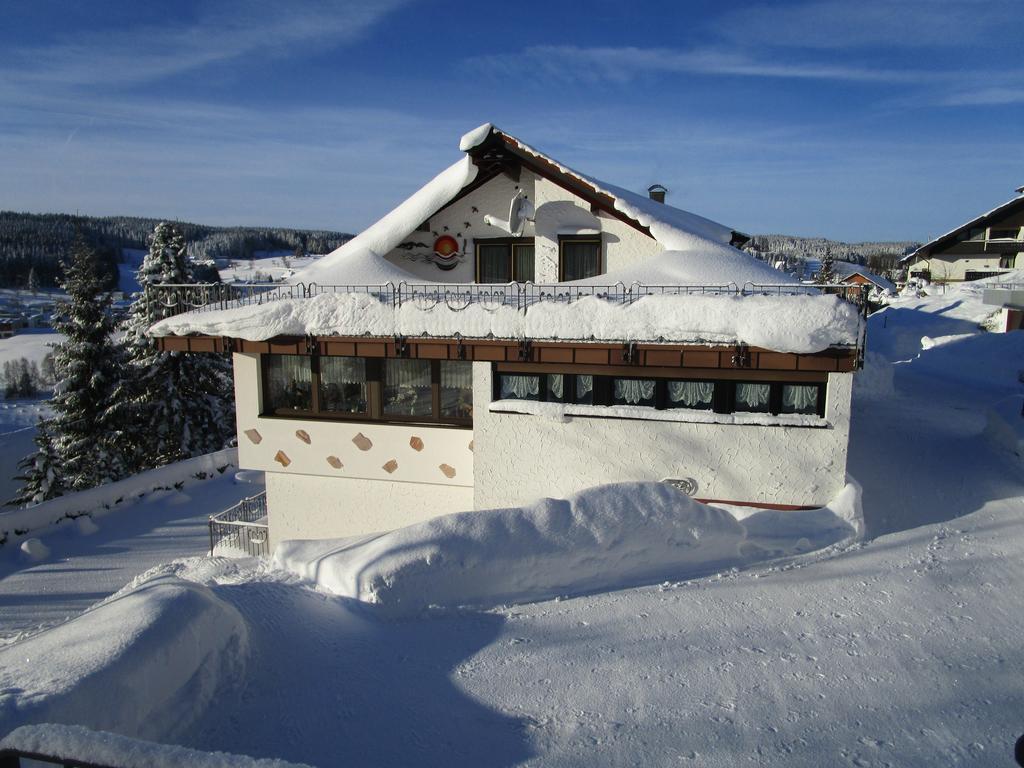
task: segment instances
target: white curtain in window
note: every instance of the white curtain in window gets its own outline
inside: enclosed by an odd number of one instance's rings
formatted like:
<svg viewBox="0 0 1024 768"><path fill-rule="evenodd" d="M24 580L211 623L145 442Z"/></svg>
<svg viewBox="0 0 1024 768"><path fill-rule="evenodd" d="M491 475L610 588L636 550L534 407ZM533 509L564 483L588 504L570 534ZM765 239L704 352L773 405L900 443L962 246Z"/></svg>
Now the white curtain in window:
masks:
<svg viewBox="0 0 1024 768"><path fill-rule="evenodd" d="M750 408L760 408L767 407L769 402L770 390L770 385L764 384L741 384L736 385L736 397L737 403L740 403Z"/></svg>
<svg viewBox="0 0 1024 768"><path fill-rule="evenodd" d="M322 384L364 384L366 380L365 367L365 361L361 358L333 357L322 357L320 361L321 380Z"/></svg>
<svg viewBox="0 0 1024 768"><path fill-rule="evenodd" d="M524 376L502 375L500 393L502 399L526 399L537 396L539 392L539 376Z"/></svg>
<svg viewBox="0 0 1024 768"><path fill-rule="evenodd" d="M454 361L442 361L440 365L440 382L442 388L463 389L472 389L473 384L472 379L472 363L468 362Z"/></svg>
<svg viewBox="0 0 1024 768"><path fill-rule="evenodd" d="M621 400L629 404L637 404L645 400L650 400L654 398L655 384L654 380L639 380L615 379L614 393L616 400Z"/></svg>
<svg viewBox="0 0 1024 768"><path fill-rule="evenodd" d="M551 396L555 399L560 401L564 399L564 376L559 374L548 374L548 386Z"/></svg>
<svg viewBox="0 0 1024 768"><path fill-rule="evenodd" d="M578 400L584 399L593 389L593 375L578 375L576 378L576 396Z"/></svg>
<svg viewBox="0 0 1024 768"><path fill-rule="evenodd" d="M714 390L714 384L710 382L686 381L668 381L668 397L674 403L680 403L686 407L705 406L712 402Z"/></svg>
<svg viewBox="0 0 1024 768"><path fill-rule="evenodd" d="M401 388L417 388L422 387L431 388L431 371L430 362L426 360L399 360L391 359L386 362L385 382L387 386Z"/></svg>
<svg viewBox="0 0 1024 768"><path fill-rule="evenodd" d="M783 389L783 405L786 410L791 410L795 412L812 412L817 410L818 390L816 386L796 385L786 385Z"/></svg>

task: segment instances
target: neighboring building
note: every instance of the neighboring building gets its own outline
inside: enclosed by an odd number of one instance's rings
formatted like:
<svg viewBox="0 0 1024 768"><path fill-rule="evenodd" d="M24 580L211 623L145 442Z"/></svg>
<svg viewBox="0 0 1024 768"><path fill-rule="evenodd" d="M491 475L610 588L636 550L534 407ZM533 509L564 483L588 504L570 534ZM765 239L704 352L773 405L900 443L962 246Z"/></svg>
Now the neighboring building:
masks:
<svg viewBox="0 0 1024 768"><path fill-rule="evenodd" d="M1024 282L1018 283L993 283L990 287L986 287L983 293L983 302L988 305L1001 308L997 330L1005 332L1024 329Z"/></svg>
<svg viewBox="0 0 1024 768"><path fill-rule="evenodd" d="M834 261L834 268L839 277L839 282L849 285L867 285L871 287L870 291L873 297L878 296L894 296L899 289L891 281L870 271L865 266L842 261Z"/></svg>
<svg viewBox="0 0 1024 768"><path fill-rule="evenodd" d="M0 319L0 339L5 339L10 338L16 334L16 328L14 323L5 319Z"/></svg>
<svg viewBox="0 0 1024 768"><path fill-rule="evenodd" d="M1018 196L922 246L901 260L901 264L907 267L908 279L921 279L934 282L967 281L990 277L1011 270L1024 268L1024 186L1017 190Z"/></svg>
<svg viewBox="0 0 1024 768"><path fill-rule="evenodd" d="M812 288L786 286L786 276L737 249L743 234L659 201L663 187L640 196L573 171L487 124L462 139L463 158L350 242L298 273L290 285L261 289L220 286L235 308L210 307L168 318L152 328L164 349L196 352L233 351L240 464L266 471L271 544L285 539L342 537L386 530L456 511L522 505L543 496L562 497L604 482L669 480L699 499L786 509L822 506L844 486L853 376L864 348L861 308Z"/></svg>

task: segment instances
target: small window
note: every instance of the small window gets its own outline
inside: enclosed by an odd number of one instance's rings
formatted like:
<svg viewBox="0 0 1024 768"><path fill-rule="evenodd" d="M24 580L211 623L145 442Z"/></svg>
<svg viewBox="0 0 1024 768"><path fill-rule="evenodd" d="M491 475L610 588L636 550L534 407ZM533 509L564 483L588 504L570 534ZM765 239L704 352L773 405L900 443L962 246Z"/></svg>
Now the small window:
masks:
<svg viewBox="0 0 1024 768"><path fill-rule="evenodd" d="M651 379L635 379L615 378L613 382L613 390L612 399L614 405L656 406L656 382Z"/></svg>
<svg viewBox="0 0 1024 768"><path fill-rule="evenodd" d="M744 412L767 413L770 411L771 385L764 383L737 383L735 389L735 412Z"/></svg>
<svg viewBox="0 0 1024 768"><path fill-rule="evenodd" d="M563 374L546 374L547 392L547 400L551 402L565 403L571 401L571 390L572 376Z"/></svg>
<svg viewBox="0 0 1024 768"><path fill-rule="evenodd" d="M268 360L266 370L266 388L265 395L266 407L273 411L285 410L302 411L312 411L312 371L309 358L301 355L271 355Z"/></svg>
<svg viewBox="0 0 1024 768"><path fill-rule="evenodd" d="M499 398L501 399L540 400L540 375L501 374L499 380Z"/></svg>
<svg viewBox="0 0 1024 768"><path fill-rule="evenodd" d="M1019 228L1015 228L1011 229L991 229L989 239L1006 239L1015 240L1019 238L1020 230Z"/></svg>
<svg viewBox="0 0 1024 768"><path fill-rule="evenodd" d="M462 419L472 419L473 405L472 362L440 361L440 402L441 416Z"/></svg>
<svg viewBox="0 0 1024 768"><path fill-rule="evenodd" d="M575 378L575 395L577 404L585 404L589 405L594 404L594 375L577 375Z"/></svg>
<svg viewBox="0 0 1024 768"><path fill-rule="evenodd" d="M591 236L564 236L559 239L560 250L559 277L560 281L573 281L596 276L602 274L601 261L601 241L599 237Z"/></svg>
<svg viewBox="0 0 1024 768"><path fill-rule="evenodd" d="M396 416L415 417L432 417L433 411L431 364L429 360L409 359L387 359L385 363L383 394L383 409L385 414Z"/></svg>
<svg viewBox="0 0 1024 768"><path fill-rule="evenodd" d="M477 283L506 283L511 281L524 282L535 280L535 252L532 238L479 240L475 243L477 258Z"/></svg>
<svg viewBox="0 0 1024 768"><path fill-rule="evenodd" d="M686 381L667 381L667 397L666 404L668 408L681 408L705 410L710 410L713 406L715 390L715 383L711 381Z"/></svg>
<svg viewBox="0 0 1024 768"><path fill-rule="evenodd" d="M329 412L361 414L367 411L367 387L366 364L364 358L334 357L321 357L320 362L320 410Z"/></svg>
<svg viewBox="0 0 1024 768"><path fill-rule="evenodd" d="M819 413L819 398L820 390L817 385L784 384L782 390L781 413L807 414L812 415Z"/></svg>

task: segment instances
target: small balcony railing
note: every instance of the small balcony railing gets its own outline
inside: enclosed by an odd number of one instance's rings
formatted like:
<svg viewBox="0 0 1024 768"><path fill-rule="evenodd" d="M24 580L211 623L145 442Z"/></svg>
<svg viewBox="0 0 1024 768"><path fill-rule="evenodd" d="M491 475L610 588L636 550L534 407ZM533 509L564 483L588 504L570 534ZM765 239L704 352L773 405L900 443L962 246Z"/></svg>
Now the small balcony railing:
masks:
<svg viewBox="0 0 1024 768"><path fill-rule="evenodd" d="M244 553L254 557L265 557L269 555L269 543L268 512L265 491L254 496L246 498L228 509L209 517L210 554L225 553Z"/></svg>

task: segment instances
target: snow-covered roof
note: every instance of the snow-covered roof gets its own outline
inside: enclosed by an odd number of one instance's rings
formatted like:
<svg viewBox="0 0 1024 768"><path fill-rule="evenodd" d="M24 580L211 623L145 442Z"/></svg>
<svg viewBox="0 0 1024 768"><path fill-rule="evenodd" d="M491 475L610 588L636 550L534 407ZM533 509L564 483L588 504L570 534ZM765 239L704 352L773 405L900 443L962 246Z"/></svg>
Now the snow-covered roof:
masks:
<svg viewBox="0 0 1024 768"><path fill-rule="evenodd" d="M729 244L743 238L735 230L705 218L579 173L488 123L464 135L459 146L466 155L441 173L384 217L333 252L295 274L288 282L327 285L373 284L389 282L418 281L412 274L385 259L385 255L393 250L421 224L450 202L478 178L479 168L473 157L483 146L497 143L531 164L530 168L541 174L571 180L581 195L587 195L656 240L665 250L667 258L656 263L642 262L629 270L629 279L648 283L669 282L676 284L735 283L783 283L787 279L776 270ZM646 266L652 267L655 276L646 274ZM602 275L597 281L608 280L613 275Z"/></svg>
<svg viewBox="0 0 1024 768"><path fill-rule="evenodd" d="M900 260L900 264L909 262L916 258L926 258L934 248L951 240L964 231L985 224L990 218L1010 211L1017 207L1024 207L1024 194L1019 194L1018 196L1009 200L953 229L921 246L917 249ZM1016 192L1021 193L1023 187Z"/></svg>
<svg viewBox="0 0 1024 768"><path fill-rule="evenodd" d="M855 274L860 275L882 290L896 293L898 289L891 281L870 271L864 266L848 262L838 260L833 262L834 268L841 278L845 279Z"/></svg>

